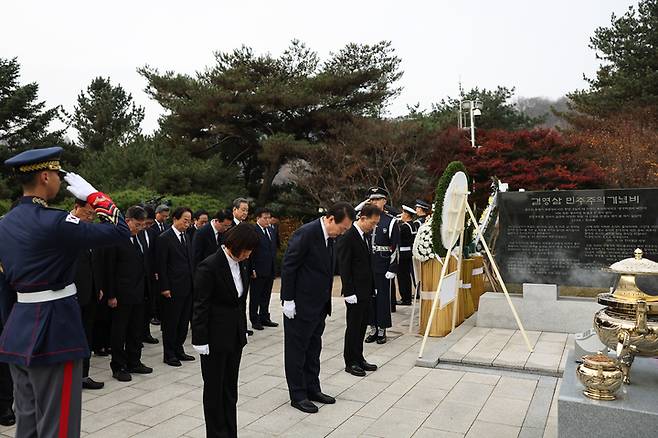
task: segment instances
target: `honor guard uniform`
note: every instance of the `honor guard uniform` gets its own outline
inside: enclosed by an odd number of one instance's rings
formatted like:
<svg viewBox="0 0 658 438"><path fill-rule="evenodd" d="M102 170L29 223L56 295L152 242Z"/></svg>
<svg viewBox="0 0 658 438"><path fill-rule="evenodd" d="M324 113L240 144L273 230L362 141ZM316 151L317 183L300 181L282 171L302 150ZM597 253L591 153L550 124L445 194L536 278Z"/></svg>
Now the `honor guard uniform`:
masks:
<svg viewBox="0 0 658 438"><path fill-rule="evenodd" d="M401 300L400 305L410 305L412 298L412 281L413 277L412 256L412 248L416 233L417 232L412 221L415 210L408 206L403 205L403 215L407 215L408 220L403 220L399 221L400 233L399 260L398 276L397 278L400 291Z"/></svg>
<svg viewBox="0 0 658 438"><path fill-rule="evenodd" d="M111 200L76 174L67 173L64 179L69 183L68 190L79 199L85 200L94 208L102 223L84 223L68 212L48 207L47 200L56 196L61 185L60 146L26 151L5 161L22 184L24 194L15 208L8 212L0 223L1 236L0 257L9 292L16 301L10 310L0 338L0 361L9 363L14 382L17 425L15 437L80 437L82 359L90 355L83 326L74 283L76 260L80 251L113 244L129 238L128 227ZM2 302L12 301L3 296Z"/></svg>
<svg viewBox="0 0 658 438"><path fill-rule="evenodd" d="M380 344L386 343L386 328L392 327L391 314L391 284L397 273L398 263L399 229L397 219L383 209L389 195L387 191L378 187L372 187L368 193L368 199L371 203L380 205L383 211L380 221L373 231L371 236L372 244L373 269L374 273L376 294L371 306L371 331L365 342L370 343L375 341Z"/></svg>
<svg viewBox="0 0 658 438"><path fill-rule="evenodd" d="M415 206L415 211L417 218L413 223L414 228L416 233L422 224L423 225L427 219L427 218L431 211L431 207L429 203L417 198Z"/></svg>

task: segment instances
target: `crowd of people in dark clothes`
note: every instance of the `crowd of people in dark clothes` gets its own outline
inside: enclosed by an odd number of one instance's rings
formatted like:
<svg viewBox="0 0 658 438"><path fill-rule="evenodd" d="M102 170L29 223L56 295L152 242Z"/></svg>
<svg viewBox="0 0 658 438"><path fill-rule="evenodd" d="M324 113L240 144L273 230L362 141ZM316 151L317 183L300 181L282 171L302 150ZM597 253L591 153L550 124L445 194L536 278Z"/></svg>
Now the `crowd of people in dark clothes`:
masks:
<svg viewBox="0 0 658 438"><path fill-rule="evenodd" d="M174 368L197 359L183 348L191 327L192 347L199 354L204 385L203 400L207 437L237 436L238 375L242 349L254 332L279 327L270 316L271 293L277 271L276 260L280 243L278 221L267 208L257 208L249 224L249 200L238 197L229 208L210 215L206 210L193 211L185 207L135 205L122 212L130 236L113 245L81 251L78 256L74 283L84 331L92 356L110 356L111 377L121 382L131 381L134 374L150 374L154 369L141 361L144 344L162 344L163 362ZM430 205L419 199L414 208L404 205L400 214L387 205L388 192L376 187L369 190L364 202L355 208L345 203L334 204L322 217L299 228L290 238L281 269L281 302L283 307L285 372L292 406L306 413L318 412L315 402L330 404L336 400L321 391L319 378L321 341L326 316L331 314L331 297L334 274L338 271L342 281L341 293L347 306L344 356L346 372L359 377L377 370L377 365L368 363L363 354L363 342L385 343L395 305L411 305L413 277L411 250L416 233L430 212ZM0 363L0 424L10 425L14 422L11 376L6 364ZM86 201L77 199L66 221L94 223L97 210ZM105 384L90 377L90 360L87 356L82 363L82 389L100 390ZM153 336L154 327L160 327L161 336ZM397 301L396 276L401 299Z"/></svg>

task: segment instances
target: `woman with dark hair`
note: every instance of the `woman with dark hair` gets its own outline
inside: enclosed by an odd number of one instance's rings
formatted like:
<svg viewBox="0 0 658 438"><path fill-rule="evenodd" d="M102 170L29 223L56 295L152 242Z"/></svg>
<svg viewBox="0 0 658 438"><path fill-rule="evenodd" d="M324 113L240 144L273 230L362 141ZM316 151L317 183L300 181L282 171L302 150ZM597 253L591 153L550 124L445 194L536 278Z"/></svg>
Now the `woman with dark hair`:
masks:
<svg viewBox="0 0 658 438"><path fill-rule="evenodd" d="M241 223L227 231L219 250L201 262L196 269L194 281L194 297L192 323L192 343L195 350L201 354L201 366L204 383L203 401L207 438L237 437L237 422L238 374L242 351L247 342L246 299L249 280L249 273L246 261L259 242L258 234L250 224Z"/></svg>

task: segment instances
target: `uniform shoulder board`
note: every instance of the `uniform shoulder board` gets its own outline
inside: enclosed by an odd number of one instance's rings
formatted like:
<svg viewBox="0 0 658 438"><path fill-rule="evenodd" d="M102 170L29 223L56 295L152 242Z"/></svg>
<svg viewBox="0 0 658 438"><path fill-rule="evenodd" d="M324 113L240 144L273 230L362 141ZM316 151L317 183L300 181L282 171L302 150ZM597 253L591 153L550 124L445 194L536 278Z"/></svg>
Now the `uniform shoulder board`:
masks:
<svg viewBox="0 0 658 438"><path fill-rule="evenodd" d="M79 224L80 220L79 218L71 214L68 214L66 217L65 221L68 222L76 224Z"/></svg>

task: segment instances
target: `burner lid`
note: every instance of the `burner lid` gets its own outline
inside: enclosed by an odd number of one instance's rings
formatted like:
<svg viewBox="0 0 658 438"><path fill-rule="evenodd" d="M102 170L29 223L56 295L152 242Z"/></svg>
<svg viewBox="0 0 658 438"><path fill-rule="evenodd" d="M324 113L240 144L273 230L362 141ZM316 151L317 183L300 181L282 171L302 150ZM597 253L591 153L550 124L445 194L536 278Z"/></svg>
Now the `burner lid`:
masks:
<svg viewBox="0 0 658 438"><path fill-rule="evenodd" d="M643 258L643 251L639 248L634 251L634 257L625 259L612 264L606 271L620 274L641 275L658 275L658 263L648 259Z"/></svg>

